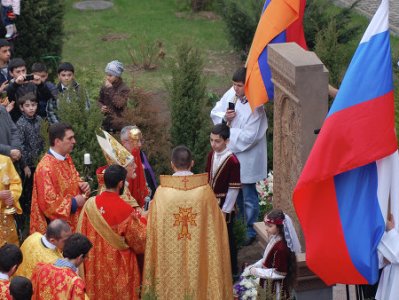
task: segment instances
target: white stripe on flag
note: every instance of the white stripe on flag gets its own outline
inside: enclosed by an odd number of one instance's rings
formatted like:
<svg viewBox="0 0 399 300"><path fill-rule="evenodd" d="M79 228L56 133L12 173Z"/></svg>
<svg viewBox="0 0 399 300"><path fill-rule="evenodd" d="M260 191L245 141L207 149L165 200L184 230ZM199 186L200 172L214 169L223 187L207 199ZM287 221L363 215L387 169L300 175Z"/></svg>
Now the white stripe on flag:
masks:
<svg viewBox="0 0 399 300"><path fill-rule="evenodd" d="M360 43L364 43L370 41L371 37L382 32L390 30L389 29L389 1L387 0L382 0L381 4L378 9L371 21Z"/></svg>

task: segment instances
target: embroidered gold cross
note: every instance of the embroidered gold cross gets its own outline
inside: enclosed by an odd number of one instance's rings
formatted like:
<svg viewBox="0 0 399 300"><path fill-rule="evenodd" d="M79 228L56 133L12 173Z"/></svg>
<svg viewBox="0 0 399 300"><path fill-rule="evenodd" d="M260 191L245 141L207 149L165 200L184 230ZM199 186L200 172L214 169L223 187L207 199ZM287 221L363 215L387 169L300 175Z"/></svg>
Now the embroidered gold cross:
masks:
<svg viewBox="0 0 399 300"><path fill-rule="evenodd" d="M191 240L191 235L188 231L188 228L189 224L193 226L197 226L196 221L197 213L192 213L192 208L183 208L179 207L179 212L178 214L174 214L175 221L173 225L174 226L178 226L182 223L181 231L178 235L178 240L185 238Z"/></svg>
<svg viewBox="0 0 399 300"><path fill-rule="evenodd" d="M189 181L189 180L185 175L182 180L182 181L184 184L184 188L186 189L187 188L187 184Z"/></svg>

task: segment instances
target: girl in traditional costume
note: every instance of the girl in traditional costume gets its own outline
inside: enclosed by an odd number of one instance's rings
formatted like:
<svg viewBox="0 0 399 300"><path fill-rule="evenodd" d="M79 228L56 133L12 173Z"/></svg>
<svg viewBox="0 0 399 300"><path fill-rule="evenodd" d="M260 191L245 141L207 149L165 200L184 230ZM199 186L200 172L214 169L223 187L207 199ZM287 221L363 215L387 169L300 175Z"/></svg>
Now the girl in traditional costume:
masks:
<svg viewBox="0 0 399 300"><path fill-rule="evenodd" d="M273 293L277 300L284 299L290 299L290 294L296 275L296 254L301 252L300 244L294 227L291 218L279 209L274 209L266 215L264 219L266 230L270 237L270 239L265 250L263 257L256 263L247 267L250 274L260 278L260 285Z"/></svg>

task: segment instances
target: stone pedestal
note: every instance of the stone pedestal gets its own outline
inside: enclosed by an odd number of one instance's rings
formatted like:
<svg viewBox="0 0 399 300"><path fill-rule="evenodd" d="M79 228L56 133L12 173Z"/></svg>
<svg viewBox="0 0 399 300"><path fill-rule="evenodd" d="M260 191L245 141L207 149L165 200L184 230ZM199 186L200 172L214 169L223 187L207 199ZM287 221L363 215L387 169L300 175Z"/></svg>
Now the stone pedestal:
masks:
<svg viewBox="0 0 399 300"><path fill-rule="evenodd" d="M315 130L320 128L328 111L328 72L315 53L304 50L295 43L269 44L268 53L268 62L272 71L272 80L274 84L274 112L273 163L274 167L273 206L280 208L291 216L295 225L304 251L304 241L292 202L292 194L298 179L316 138Z"/></svg>

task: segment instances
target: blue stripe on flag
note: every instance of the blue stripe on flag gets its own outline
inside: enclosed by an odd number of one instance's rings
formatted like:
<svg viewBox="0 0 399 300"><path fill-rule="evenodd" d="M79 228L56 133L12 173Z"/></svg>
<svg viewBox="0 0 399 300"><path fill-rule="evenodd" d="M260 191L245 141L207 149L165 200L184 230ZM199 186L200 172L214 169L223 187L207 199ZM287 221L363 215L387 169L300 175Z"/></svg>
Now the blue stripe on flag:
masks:
<svg viewBox="0 0 399 300"><path fill-rule="evenodd" d="M264 84L267 92L268 97L270 101L273 100L274 96L274 86L271 80L272 75L271 72L269 65L267 61L268 55L268 48L266 47L260 55L258 59L258 63L262 78ZM269 44L276 43L282 43L286 42L286 32L284 31L281 33L272 40Z"/></svg>
<svg viewBox="0 0 399 300"><path fill-rule="evenodd" d="M335 176L334 180L341 222L348 250L353 263L358 270L371 284L376 282L378 278L378 256L376 250L379 242L385 230L385 224L379 204L377 196L378 177L376 163L374 162L365 166L357 168Z"/></svg>
<svg viewBox="0 0 399 300"><path fill-rule="evenodd" d="M384 95L393 89L392 68L391 63L390 40L389 32L385 31L374 36L367 42L360 44L352 60L338 93L328 114L327 117L338 111ZM365 62L369 65L366 67L362 66Z"/></svg>

